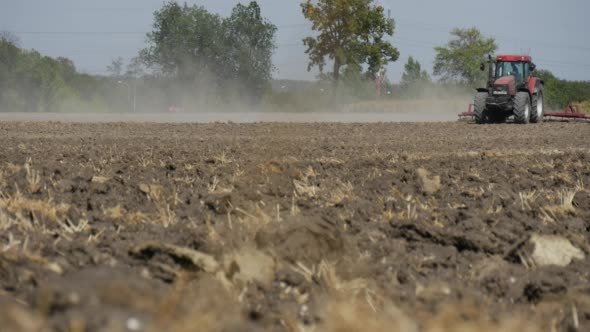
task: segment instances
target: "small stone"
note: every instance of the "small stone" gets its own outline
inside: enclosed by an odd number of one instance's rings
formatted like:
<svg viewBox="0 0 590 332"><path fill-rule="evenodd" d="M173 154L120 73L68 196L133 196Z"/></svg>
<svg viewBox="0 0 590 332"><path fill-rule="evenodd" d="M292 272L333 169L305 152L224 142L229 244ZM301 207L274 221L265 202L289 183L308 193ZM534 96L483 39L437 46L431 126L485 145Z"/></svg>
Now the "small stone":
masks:
<svg viewBox="0 0 590 332"><path fill-rule="evenodd" d="M143 268L140 273L140 275L144 278L149 279L153 278L152 277L148 269L147 268Z"/></svg>
<svg viewBox="0 0 590 332"><path fill-rule="evenodd" d="M441 187L441 181L440 176L434 176L427 170L423 168L419 168L415 171L422 190L424 193L432 195L439 191Z"/></svg>
<svg viewBox="0 0 590 332"><path fill-rule="evenodd" d="M266 284L270 284L275 278L276 268L276 264L273 258L262 251L252 248L244 247L229 257L227 257L226 266L237 266L237 272L234 278L246 282L250 282L257 281Z"/></svg>
<svg viewBox="0 0 590 332"><path fill-rule="evenodd" d="M141 330L142 326L142 324L140 320L134 317L129 317L126 322L126 326L129 331L137 331Z"/></svg>
<svg viewBox="0 0 590 332"><path fill-rule="evenodd" d="M63 274L63 270L59 264L52 262L48 263L45 266L48 270L59 275Z"/></svg>
<svg viewBox="0 0 590 332"><path fill-rule="evenodd" d="M93 176L91 180L91 182L96 183L102 184L106 183L109 179L108 177L100 176Z"/></svg>
<svg viewBox="0 0 590 332"><path fill-rule="evenodd" d="M564 267L567 266L575 259L583 260L585 257L584 253L578 248L577 248L567 239L563 237L550 235L542 235L534 234L529 240L533 245L533 250L531 256L532 260L536 266L543 266L552 265Z"/></svg>

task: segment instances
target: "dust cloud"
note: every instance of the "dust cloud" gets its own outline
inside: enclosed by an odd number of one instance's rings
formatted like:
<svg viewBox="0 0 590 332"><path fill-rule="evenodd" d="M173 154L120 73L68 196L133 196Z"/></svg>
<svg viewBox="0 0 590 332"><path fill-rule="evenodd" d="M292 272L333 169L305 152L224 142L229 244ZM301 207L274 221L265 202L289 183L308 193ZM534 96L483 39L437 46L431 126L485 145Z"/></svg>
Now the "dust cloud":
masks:
<svg viewBox="0 0 590 332"><path fill-rule="evenodd" d="M319 122L359 123L392 122L430 122L453 121L457 119L457 114L466 110L473 97L468 89L431 84L408 91L387 88L378 97L372 83L368 82L352 86L342 83L336 90L332 82L319 81L313 82L273 82L273 86L260 95L234 84L203 78L190 84L143 78L119 84L118 88L104 92L104 102L84 102L77 99L64 99L56 112L0 112L0 121L55 121L89 123L112 122L194 123L232 122L241 123L266 122L308 123Z"/></svg>

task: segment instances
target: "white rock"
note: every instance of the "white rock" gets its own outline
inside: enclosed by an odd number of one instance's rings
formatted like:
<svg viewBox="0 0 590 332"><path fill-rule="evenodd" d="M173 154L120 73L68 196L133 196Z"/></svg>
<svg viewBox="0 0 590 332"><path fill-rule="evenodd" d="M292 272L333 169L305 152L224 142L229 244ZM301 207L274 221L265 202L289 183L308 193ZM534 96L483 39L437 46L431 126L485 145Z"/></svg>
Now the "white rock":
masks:
<svg viewBox="0 0 590 332"><path fill-rule="evenodd" d="M244 282L258 281L267 284L271 283L274 279L275 276L276 264L273 258L265 253L256 249L244 247L234 254L226 258L230 258L226 262L226 266L230 266L233 262L238 268L238 272L234 278L238 279Z"/></svg>
<svg viewBox="0 0 590 332"><path fill-rule="evenodd" d="M417 176L423 192L427 194L434 194L441 189L441 180L440 176L434 176L427 170L423 168L419 168L415 171Z"/></svg>
<svg viewBox="0 0 590 332"><path fill-rule="evenodd" d="M96 183L102 184L106 183L109 179L108 177L100 176L93 176L91 180L91 182Z"/></svg>
<svg viewBox="0 0 590 332"><path fill-rule="evenodd" d="M531 257L536 266L545 266L550 265L563 266L561 267L567 266L571 263L573 259L578 259L583 260L585 257L584 253L578 248L573 245L568 239L558 236L534 234L530 239L530 241L534 246L534 248Z"/></svg>
<svg viewBox="0 0 590 332"><path fill-rule="evenodd" d="M134 317L129 317L126 322L126 326L129 331L138 331L142 329L142 325L140 320Z"/></svg>

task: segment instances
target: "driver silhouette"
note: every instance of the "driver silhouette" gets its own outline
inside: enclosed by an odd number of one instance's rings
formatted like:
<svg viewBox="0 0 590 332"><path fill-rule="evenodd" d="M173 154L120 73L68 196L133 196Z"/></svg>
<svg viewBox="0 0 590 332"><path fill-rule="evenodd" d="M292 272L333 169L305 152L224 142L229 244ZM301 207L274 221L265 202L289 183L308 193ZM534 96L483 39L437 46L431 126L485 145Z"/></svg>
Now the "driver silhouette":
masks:
<svg viewBox="0 0 590 332"><path fill-rule="evenodd" d="M511 70L511 76L512 74L515 78L516 82L520 82L521 80L521 74L518 69L518 65L517 67L513 62L511 65L512 69Z"/></svg>

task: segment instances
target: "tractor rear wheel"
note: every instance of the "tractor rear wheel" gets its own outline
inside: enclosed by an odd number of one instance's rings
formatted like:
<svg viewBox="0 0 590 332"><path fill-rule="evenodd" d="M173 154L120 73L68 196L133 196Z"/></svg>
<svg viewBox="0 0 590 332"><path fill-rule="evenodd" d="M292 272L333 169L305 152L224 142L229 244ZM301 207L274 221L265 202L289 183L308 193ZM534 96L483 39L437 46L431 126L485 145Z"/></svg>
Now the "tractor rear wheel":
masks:
<svg viewBox="0 0 590 332"><path fill-rule="evenodd" d="M529 124L531 117L531 108L530 97L528 92L518 92L515 97L514 104L514 118L516 123L523 124Z"/></svg>
<svg viewBox="0 0 590 332"><path fill-rule="evenodd" d="M532 112L530 118L530 122L533 123L541 123L543 122L544 112L544 99L543 92L541 89L537 94L533 96L532 108Z"/></svg>
<svg viewBox="0 0 590 332"><path fill-rule="evenodd" d="M477 124L485 124L490 122L489 112L486 108L486 100L489 94L485 92L479 92L475 95L474 106L475 120Z"/></svg>

